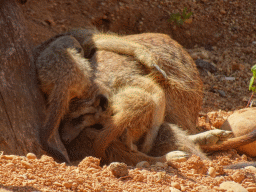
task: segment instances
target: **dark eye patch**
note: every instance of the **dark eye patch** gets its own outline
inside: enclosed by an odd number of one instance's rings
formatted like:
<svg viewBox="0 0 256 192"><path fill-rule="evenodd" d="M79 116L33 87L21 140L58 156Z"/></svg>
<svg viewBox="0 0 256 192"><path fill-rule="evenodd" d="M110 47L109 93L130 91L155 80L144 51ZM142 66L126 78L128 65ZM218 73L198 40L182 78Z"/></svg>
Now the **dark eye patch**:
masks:
<svg viewBox="0 0 256 192"><path fill-rule="evenodd" d="M75 48L77 52L77 53L81 53L82 52L82 48L81 47L77 47Z"/></svg>
<svg viewBox="0 0 256 192"><path fill-rule="evenodd" d="M95 128L95 129L99 130L103 129L103 125L101 124L94 124L96 125L92 125L91 128Z"/></svg>

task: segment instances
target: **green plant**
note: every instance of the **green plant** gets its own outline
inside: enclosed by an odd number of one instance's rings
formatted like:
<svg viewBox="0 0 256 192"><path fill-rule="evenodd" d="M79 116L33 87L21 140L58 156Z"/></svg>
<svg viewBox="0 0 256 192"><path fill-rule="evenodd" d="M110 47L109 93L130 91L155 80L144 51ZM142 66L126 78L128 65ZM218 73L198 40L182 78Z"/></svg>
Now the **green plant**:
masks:
<svg viewBox="0 0 256 192"><path fill-rule="evenodd" d="M191 12L187 13L187 8L186 6L183 10L182 14L178 13L171 14L170 19L167 21L172 22L174 22L179 26L183 24L185 20L189 19L192 15L193 13Z"/></svg>
<svg viewBox="0 0 256 192"><path fill-rule="evenodd" d="M247 107L251 104L251 101L253 96L256 91L256 87L254 86L253 86L255 78L256 78L256 65L254 65L251 69L251 70L253 74L253 76L251 78L249 86L249 91L252 91L252 94L248 102Z"/></svg>

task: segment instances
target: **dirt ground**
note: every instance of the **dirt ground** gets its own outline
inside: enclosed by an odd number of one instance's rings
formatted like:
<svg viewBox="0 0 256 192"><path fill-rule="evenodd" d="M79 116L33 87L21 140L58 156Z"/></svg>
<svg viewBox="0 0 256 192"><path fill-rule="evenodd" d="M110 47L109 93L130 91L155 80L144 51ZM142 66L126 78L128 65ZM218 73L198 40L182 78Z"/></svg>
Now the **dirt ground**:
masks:
<svg viewBox="0 0 256 192"><path fill-rule="evenodd" d="M203 131L218 128L234 111L245 107L251 94L247 88L252 74L250 70L256 62L256 7L255 0L220 0L216 1L208 0L116 0L109 1L103 0L44 0L40 1L29 0L26 4L21 6L26 19L26 24L31 36L32 44L34 46L54 35L73 28L91 25L103 31L109 31L121 34L133 34L147 32L156 32L168 34L182 45L191 55L198 65L202 60L210 63L210 68L199 68L204 85L204 100L199 119L199 129ZM184 162L173 162L173 166L157 166L153 165L147 168L128 167L129 171L128 177L115 178L107 166L99 167L99 159L91 157L86 158L76 166L69 166L56 163L51 157L43 156L39 159L35 159L30 153L27 157L13 156L0 156L0 187L9 191L146 191L175 191L174 188L183 191L228 191L219 185L226 181L234 181L249 191L256 191L256 168L251 167L237 170L224 169L224 166L239 162L243 162L255 160L242 154L237 154L236 150L231 150L224 152L219 152L209 155L210 161L203 161L194 155ZM179 26L169 20L171 13L181 13L185 7L193 14L190 20Z"/></svg>

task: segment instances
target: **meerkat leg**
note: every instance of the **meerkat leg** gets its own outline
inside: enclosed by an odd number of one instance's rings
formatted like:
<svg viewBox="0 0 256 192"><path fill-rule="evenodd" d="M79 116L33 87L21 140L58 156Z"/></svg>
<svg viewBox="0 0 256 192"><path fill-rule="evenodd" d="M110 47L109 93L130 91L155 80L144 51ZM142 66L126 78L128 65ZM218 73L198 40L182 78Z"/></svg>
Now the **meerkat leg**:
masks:
<svg viewBox="0 0 256 192"><path fill-rule="evenodd" d="M125 142L128 147L132 147L135 141L136 141L145 134L151 125L151 120L152 120L155 107L155 104L151 97L149 93L145 92L143 89L132 87L127 87L120 91L112 97L112 105L113 115L106 124L104 129L100 132L95 142L94 148L97 155L101 157L104 153L106 148L108 147L111 142L121 136L126 129L126 135Z"/></svg>
<svg viewBox="0 0 256 192"><path fill-rule="evenodd" d="M150 49L145 46L135 42L126 39L121 36L116 35L112 34L101 33L94 29L88 28L86 29L74 29L66 33L67 34L72 36L76 38L79 42L83 48L85 53L85 57L90 57L95 51L95 49L99 50L103 50L126 55L132 56L143 65L153 71L157 73L165 79L167 78L165 71L161 69L158 65L157 58Z"/></svg>
<svg viewBox="0 0 256 192"><path fill-rule="evenodd" d="M102 132L101 132L96 140L94 149L98 152L98 156L104 155L104 151L112 141L120 136L124 133L124 130L128 130L127 131L126 145L134 149L133 144L145 135L145 138L141 150L146 153L150 151L152 147L154 141L157 135L159 128L163 122L164 118L165 106L165 95L161 88L155 83L150 79L145 77L141 77L136 79L132 84L120 91L112 97L112 105L113 115Z"/></svg>
<svg viewBox="0 0 256 192"><path fill-rule="evenodd" d="M120 36L115 35L111 34L106 34L98 33L100 34L95 34L92 36L94 44L98 50L102 50L114 52L119 54L123 54L132 56L142 64L146 67L154 71L160 73L166 80L167 76L166 74L157 64L157 59L153 52L143 45L140 44L123 38Z"/></svg>
<svg viewBox="0 0 256 192"><path fill-rule="evenodd" d="M160 127L164 121L166 104L166 100L164 90L156 83L150 78L144 77L140 77L131 83L131 86L135 86L140 88L142 89L150 95L150 99L152 99L154 106L152 118L151 122L150 127L147 128L147 130L144 141L141 147L141 151L147 154L151 149L158 133L158 131Z"/></svg>

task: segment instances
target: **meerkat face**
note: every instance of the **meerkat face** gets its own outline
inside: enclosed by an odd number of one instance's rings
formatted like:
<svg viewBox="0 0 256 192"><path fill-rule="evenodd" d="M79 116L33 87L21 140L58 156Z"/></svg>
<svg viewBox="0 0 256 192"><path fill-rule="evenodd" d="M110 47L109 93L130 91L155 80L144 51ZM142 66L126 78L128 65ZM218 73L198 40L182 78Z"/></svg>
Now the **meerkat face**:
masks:
<svg viewBox="0 0 256 192"><path fill-rule="evenodd" d="M101 122L102 118L107 111L108 107L108 98L102 94L97 94L93 99L89 100L85 98L75 98L71 100L69 110L67 114L64 117L60 126L60 135L64 144L68 144L77 137L84 128L93 126L93 125L102 123Z"/></svg>

